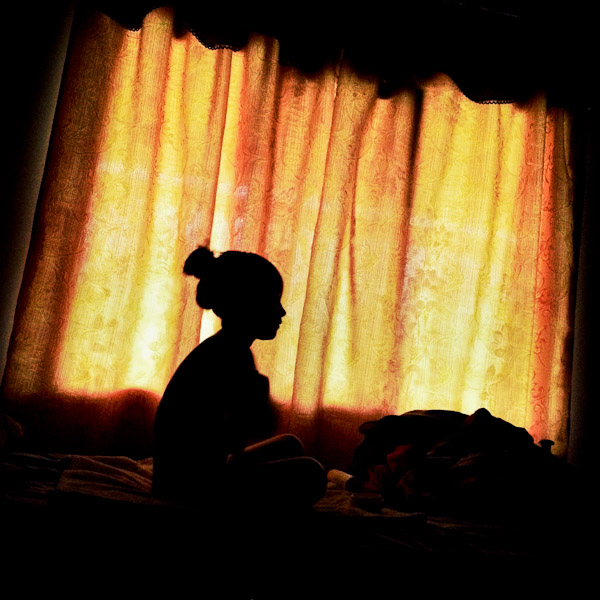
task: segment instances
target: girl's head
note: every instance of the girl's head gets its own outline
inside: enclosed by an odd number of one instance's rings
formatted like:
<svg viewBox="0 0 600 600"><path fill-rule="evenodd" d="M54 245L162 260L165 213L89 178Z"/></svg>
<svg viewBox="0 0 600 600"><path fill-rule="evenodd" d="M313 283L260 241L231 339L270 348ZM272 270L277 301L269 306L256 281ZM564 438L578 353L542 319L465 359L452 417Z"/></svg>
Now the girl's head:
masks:
<svg viewBox="0 0 600 600"><path fill-rule="evenodd" d="M283 281L276 267L266 259L256 254L234 251L228 251L217 257L207 247L200 247L189 255L184 266L184 272L199 279L196 296L197 304L204 309L212 309L215 314L221 318L224 326L247 334L254 339L273 339L286 313L281 304Z"/></svg>

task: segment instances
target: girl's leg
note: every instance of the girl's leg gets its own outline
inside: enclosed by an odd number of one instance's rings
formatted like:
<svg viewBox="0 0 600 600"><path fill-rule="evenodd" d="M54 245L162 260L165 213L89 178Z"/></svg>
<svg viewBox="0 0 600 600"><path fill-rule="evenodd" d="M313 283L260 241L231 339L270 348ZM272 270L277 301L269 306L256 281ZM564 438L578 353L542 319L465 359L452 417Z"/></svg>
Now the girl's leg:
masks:
<svg viewBox="0 0 600 600"><path fill-rule="evenodd" d="M325 494L327 482L324 467L316 460L304 455L304 449L301 440L292 434L284 434L263 441L248 447L231 461L228 466L232 495L236 486L248 499L266 507L288 509L293 506L302 507L309 507Z"/></svg>
<svg viewBox="0 0 600 600"><path fill-rule="evenodd" d="M256 465L272 461L304 456L304 448L300 439L294 435L290 434L282 434L257 443L247 447L244 451L235 457L235 464L239 466L244 466Z"/></svg>
<svg viewBox="0 0 600 600"><path fill-rule="evenodd" d="M246 480L248 486L257 498L264 498L267 502L284 507L296 506L301 507L309 507L322 497L326 490L327 480L324 468L318 461L310 457L300 456L260 464L255 466L248 472Z"/></svg>

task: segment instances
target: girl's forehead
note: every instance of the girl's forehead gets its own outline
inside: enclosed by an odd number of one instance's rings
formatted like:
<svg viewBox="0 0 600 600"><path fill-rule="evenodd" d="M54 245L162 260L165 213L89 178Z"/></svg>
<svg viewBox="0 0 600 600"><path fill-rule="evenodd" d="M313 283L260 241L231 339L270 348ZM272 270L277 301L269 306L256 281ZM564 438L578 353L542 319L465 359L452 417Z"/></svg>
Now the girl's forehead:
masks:
<svg viewBox="0 0 600 600"><path fill-rule="evenodd" d="M281 297L283 290L283 281L272 280L269 285L264 286L263 291L265 295L272 296L276 296L279 298Z"/></svg>
<svg viewBox="0 0 600 600"><path fill-rule="evenodd" d="M258 296L271 298L275 297L280 299L283 291L283 282L280 276L277 277L271 276L258 283L254 291Z"/></svg>
<svg viewBox="0 0 600 600"><path fill-rule="evenodd" d="M283 287L283 280L281 276L277 270L273 268L268 270L264 272L260 278L260 283L263 287L268 288L274 290L281 290Z"/></svg>

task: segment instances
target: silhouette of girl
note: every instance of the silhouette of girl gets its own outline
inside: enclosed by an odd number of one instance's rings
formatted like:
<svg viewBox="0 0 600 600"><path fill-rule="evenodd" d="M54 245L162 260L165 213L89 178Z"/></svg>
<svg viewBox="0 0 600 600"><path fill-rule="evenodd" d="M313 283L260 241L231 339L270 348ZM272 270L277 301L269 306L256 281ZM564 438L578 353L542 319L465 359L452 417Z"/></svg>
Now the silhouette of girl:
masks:
<svg viewBox="0 0 600 600"><path fill-rule="evenodd" d="M269 380L257 372L250 346L256 339L269 340L274 338L286 313L281 304L283 281L277 269L267 260L255 254L229 251L217 257L207 248L201 247L190 254L184 265L184 272L199 279L196 300L201 309L212 309L222 322L222 329L195 348L179 366L168 385L158 408L155 425L153 493L161 497L201 501L208 496L218 501L229 501L241 495L246 500L265 503L311 505L325 492L326 479L322 466L315 460L305 456L301 441L290 433L266 439L273 431L275 421L269 398ZM250 439L264 439L248 447Z"/></svg>

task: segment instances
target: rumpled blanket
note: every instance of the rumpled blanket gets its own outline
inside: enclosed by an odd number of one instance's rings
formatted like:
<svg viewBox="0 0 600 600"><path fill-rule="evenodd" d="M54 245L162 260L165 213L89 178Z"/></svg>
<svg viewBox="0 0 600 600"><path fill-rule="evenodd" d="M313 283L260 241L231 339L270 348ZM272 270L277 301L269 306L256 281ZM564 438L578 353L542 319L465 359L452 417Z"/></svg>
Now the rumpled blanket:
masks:
<svg viewBox="0 0 600 600"><path fill-rule="evenodd" d="M99 456L71 455L69 467L64 470L57 487L57 492L64 494L75 494L91 496L100 499L112 501L140 503L156 505L163 503L151 495L152 481L152 459L136 460L121 456Z"/></svg>
<svg viewBox="0 0 600 600"><path fill-rule="evenodd" d="M531 515L550 505L548 499L568 488L564 464L549 452L536 444L526 430L495 417L485 409L480 409L471 415L450 411L413 411L400 415L391 415L376 421L363 424L360 429L365 438L355 452L352 473L361 483L364 490L382 494L387 505L399 510L468 515Z"/></svg>
<svg viewBox="0 0 600 600"><path fill-rule="evenodd" d="M168 503L151 496L153 459L136 460L121 456L98 456L70 455L69 465L62 474L56 488L56 492L84 500L89 499L123 502L139 504L162 505ZM352 494L333 484L329 484L327 492L314 506L314 512L341 517L367 517L372 520L389 519L424 522L423 514L403 513L387 508L375 511L366 509L352 502Z"/></svg>

